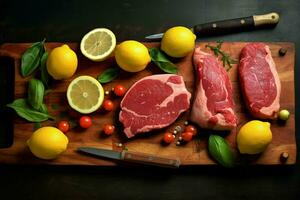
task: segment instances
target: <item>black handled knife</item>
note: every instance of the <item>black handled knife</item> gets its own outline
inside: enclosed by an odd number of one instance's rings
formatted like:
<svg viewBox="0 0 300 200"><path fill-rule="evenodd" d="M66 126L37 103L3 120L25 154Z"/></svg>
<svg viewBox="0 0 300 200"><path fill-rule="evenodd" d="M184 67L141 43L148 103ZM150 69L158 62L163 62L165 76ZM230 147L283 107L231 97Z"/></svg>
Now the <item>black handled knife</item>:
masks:
<svg viewBox="0 0 300 200"><path fill-rule="evenodd" d="M196 36L199 37L213 36L226 34L235 32L239 32L253 30L258 27L271 26L272 26L276 25L279 21L279 14L272 12L272 13L261 15L254 15L252 16L233 19L229 19L225 20L212 22L201 24L196 25L193 27L191 29ZM163 37L163 33L158 33L160 34L155 34L147 36L146 35L146 39L152 40L153 39L160 39Z"/></svg>

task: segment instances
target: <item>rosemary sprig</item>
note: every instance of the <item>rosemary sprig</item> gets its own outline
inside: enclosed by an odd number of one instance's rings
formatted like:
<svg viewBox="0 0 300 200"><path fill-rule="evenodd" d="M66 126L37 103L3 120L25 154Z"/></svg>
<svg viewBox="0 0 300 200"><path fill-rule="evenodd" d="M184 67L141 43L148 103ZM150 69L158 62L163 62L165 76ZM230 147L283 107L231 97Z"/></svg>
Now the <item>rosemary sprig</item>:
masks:
<svg viewBox="0 0 300 200"><path fill-rule="evenodd" d="M217 56L221 55L221 57L222 55L221 60L223 64L223 65L228 72L232 67L232 64L236 64L239 62L236 60L231 58L230 55L222 51L221 48L223 42L217 42L217 46L212 46L208 44L207 43L206 48L208 48L214 52L215 56L219 57ZM226 69L226 65L228 66Z"/></svg>

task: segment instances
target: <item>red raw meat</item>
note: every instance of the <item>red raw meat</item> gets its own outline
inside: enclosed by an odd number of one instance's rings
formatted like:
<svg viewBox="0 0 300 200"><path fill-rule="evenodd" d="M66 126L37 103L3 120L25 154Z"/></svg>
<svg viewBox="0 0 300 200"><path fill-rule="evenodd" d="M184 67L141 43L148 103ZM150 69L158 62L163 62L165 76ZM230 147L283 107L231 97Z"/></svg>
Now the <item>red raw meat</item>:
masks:
<svg viewBox="0 0 300 200"><path fill-rule="evenodd" d="M124 132L129 139L137 134L137 133L146 132L168 126L176 120L180 114L188 109L190 105L190 99L191 95L186 88L182 76L176 75L164 74L162 75L154 75L143 78L135 83L128 91L121 102L121 110L119 116L119 120L124 124Z"/></svg>
<svg viewBox="0 0 300 200"><path fill-rule="evenodd" d="M234 104L232 94L232 86L226 71L222 65L216 57L210 54L201 51L200 47L196 47L194 52L193 59L197 77L196 89L194 101L191 114L191 121L197 123L200 127L212 129L217 130L230 130L236 127L237 121L236 116L234 112Z"/></svg>
<svg viewBox="0 0 300 200"><path fill-rule="evenodd" d="M281 86L278 74L277 73L274 61L273 61L269 47L263 43L249 43L242 49L240 57L239 72L239 78L245 102L250 112L254 117L262 119L270 119L276 117L280 107L280 100Z"/></svg>

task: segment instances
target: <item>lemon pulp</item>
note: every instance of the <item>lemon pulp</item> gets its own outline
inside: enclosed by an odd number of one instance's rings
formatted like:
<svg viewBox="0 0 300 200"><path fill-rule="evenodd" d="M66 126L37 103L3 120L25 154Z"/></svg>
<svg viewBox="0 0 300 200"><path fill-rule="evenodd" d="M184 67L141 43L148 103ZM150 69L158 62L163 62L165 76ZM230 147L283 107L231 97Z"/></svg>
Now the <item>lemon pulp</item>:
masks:
<svg viewBox="0 0 300 200"><path fill-rule="evenodd" d="M83 38L80 45L81 53L82 51L83 55L90 59L94 61L100 61L104 60L108 57L109 57L115 48L116 44L116 39L114 33L108 29L104 28L97 28L87 33Z"/></svg>
<svg viewBox="0 0 300 200"><path fill-rule="evenodd" d="M71 82L69 86L68 85L67 96L68 102L71 107L77 111L81 113L86 114L96 111L101 105L103 101L104 97L104 92L103 88L99 82L94 78L89 76L79 76Z"/></svg>

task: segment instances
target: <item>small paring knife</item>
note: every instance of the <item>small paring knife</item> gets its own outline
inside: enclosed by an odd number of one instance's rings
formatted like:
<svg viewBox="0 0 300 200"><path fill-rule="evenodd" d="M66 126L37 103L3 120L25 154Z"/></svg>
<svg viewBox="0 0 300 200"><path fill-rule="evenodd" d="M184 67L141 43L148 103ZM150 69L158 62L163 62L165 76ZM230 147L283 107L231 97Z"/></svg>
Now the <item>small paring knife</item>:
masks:
<svg viewBox="0 0 300 200"><path fill-rule="evenodd" d="M192 32L198 37L196 38L203 37L221 35L235 32L239 32L253 30L259 27L269 26L273 26L277 24L279 21L279 14L275 12L270 13L262 15L255 15L247 17L233 19L229 19L225 20L212 22L201 24L195 25L195 26L191 28ZM163 33L158 33L160 34L155 34L144 37L149 40L157 40L162 38L163 37Z"/></svg>
<svg viewBox="0 0 300 200"><path fill-rule="evenodd" d="M180 161L178 158L174 159L167 158L165 157L161 157L154 155L135 152L129 152L125 150L121 151L122 152L111 150L103 149L91 147L79 147L77 150L91 155L108 158L118 160L122 160L141 164L152 165L163 167L178 168L180 165Z"/></svg>

